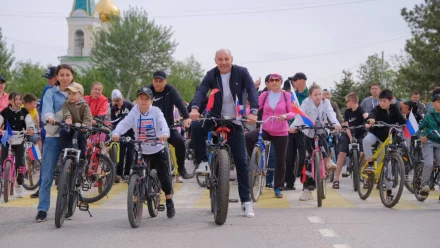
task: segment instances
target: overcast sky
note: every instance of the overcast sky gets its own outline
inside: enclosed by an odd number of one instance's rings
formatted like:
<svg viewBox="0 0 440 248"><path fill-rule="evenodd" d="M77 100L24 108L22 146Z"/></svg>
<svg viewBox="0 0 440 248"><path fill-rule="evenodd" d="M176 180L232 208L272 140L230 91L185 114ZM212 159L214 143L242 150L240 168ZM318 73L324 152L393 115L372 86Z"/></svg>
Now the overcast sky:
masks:
<svg viewBox="0 0 440 248"><path fill-rule="evenodd" d="M174 36L179 44L174 55L175 59L183 59L193 54L206 71L214 67L214 52L220 48L227 48L232 51L235 64L246 66L254 79L277 72L286 77L300 71L307 75L309 84L315 81L323 87L332 87L335 80L339 80L342 69L349 69L355 73L360 63L365 61L368 55L385 51L385 58L404 49L405 40L409 37L410 31L400 14L400 10L404 7L412 8L416 4L420 4L423 0L274 0L270 1L256 0L225 0L219 1L193 0L189 1L175 0L160 1L146 0L112 0L122 12L131 6L142 6L159 25L173 26ZM50 63L55 65L59 63L58 57L67 54L67 24L66 19L72 7L73 0L46 0L42 1L28 0L0 0L0 24L9 47L14 45L16 61L32 60L46 65Z"/></svg>

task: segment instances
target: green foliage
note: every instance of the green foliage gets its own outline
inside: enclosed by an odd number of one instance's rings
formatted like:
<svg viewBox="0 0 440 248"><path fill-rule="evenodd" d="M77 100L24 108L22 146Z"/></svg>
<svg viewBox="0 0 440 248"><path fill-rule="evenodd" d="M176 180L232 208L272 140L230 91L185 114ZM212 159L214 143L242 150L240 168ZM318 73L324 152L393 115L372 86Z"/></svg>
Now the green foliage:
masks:
<svg viewBox="0 0 440 248"><path fill-rule="evenodd" d="M31 93L35 95L40 98L43 90L47 83L47 79L42 76L46 70L43 66L38 63L33 63L30 61L23 62L21 61L15 64L14 68L11 73L12 77L12 80L8 81L6 91L9 92L16 91L22 94Z"/></svg>
<svg viewBox="0 0 440 248"><path fill-rule="evenodd" d="M0 26L0 75L1 75L6 78L7 81L11 80L11 74L10 69L15 59L13 55L14 51L14 47L13 46L11 51L8 50L6 41L3 38L2 32L2 28Z"/></svg>
<svg viewBox="0 0 440 248"><path fill-rule="evenodd" d="M178 61L174 63L171 67L171 73L168 78L168 82L174 86L175 86L185 101L190 102L194 96L195 90L198 84L200 84L201 80L203 76L203 70L200 63L195 60L194 55L182 61Z"/></svg>
<svg viewBox="0 0 440 248"><path fill-rule="evenodd" d="M335 87L332 91L332 100L337 103L340 108L345 108L345 96L350 93L354 91L353 85L354 87L355 83L355 82L353 78L353 74L349 71L344 70L343 69L341 78L339 82L335 82Z"/></svg>

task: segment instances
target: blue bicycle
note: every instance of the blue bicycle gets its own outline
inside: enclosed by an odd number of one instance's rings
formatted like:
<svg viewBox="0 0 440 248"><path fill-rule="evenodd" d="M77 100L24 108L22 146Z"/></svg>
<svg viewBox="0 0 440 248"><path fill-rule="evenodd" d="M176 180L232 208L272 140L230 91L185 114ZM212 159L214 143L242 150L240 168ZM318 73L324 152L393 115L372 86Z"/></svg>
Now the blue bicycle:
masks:
<svg viewBox="0 0 440 248"><path fill-rule="evenodd" d="M337 138L335 138L339 135L332 136L335 134L331 133L330 133L327 140L329 149L330 151L330 158L336 165L337 161L337 156L336 152L337 144ZM330 180L330 182L333 182L335 177L335 171L333 170L327 170L327 178L331 179Z"/></svg>

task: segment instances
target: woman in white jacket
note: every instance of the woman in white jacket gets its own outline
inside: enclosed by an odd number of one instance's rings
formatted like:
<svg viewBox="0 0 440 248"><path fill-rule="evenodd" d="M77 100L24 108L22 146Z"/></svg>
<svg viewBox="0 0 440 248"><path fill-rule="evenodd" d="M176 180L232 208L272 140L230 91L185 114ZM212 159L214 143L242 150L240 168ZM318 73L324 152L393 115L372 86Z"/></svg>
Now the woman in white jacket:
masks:
<svg viewBox="0 0 440 248"><path fill-rule="evenodd" d="M321 86L314 84L309 89L309 97L304 100L301 105L301 109L309 118L315 122L315 125L323 126L329 122L333 124L337 130L341 129L340 123L338 121L329 100L323 98ZM311 168L306 164L307 178L303 184L304 192L300 197L300 201L312 200L313 196L311 192L315 189L315 181L310 177L311 173ZM311 155L314 148L314 130L303 130L302 132L306 135L305 142L305 146L298 146L301 147L305 147L306 151L299 151L305 153L308 158ZM329 151L327 144L328 130L320 130L318 134L319 138L319 144L323 153L326 165L328 160ZM301 116L297 115L290 127L290 133L296 133L296 127L304 124Z"/></svg>

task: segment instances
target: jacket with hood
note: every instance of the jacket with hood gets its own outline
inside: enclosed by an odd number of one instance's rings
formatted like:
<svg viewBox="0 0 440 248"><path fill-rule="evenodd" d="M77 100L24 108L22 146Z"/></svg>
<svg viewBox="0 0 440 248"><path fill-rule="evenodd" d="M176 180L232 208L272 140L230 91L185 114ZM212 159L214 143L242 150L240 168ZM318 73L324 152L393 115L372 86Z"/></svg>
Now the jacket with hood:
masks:
<svg viewBox="0 0 440 248"><path fill-rule="evenodd" d="M63 105L67 98L67 92L60 91L59 86L57 85L47 90L44 96L44 102L42 114L43 123L45 123L46 137L59 137L59 126L55 125L51 125L46 123L49 118L52 118L60 122L63 120L63 116L62 109Z"/></svg>
<svg viewBox="0 0 440 248"><path fill-rule="evenodd" d="M92 120L93 118L91 113L90 108L87 103L83 100L80 100L80 101L76 103L72 103L68 101L66 101L63 105L62 112L63 110L63 120L65 120L70 117L72 118L72 124L79 123L83 124L87 126L91 126L92 124Z"/></svg>

